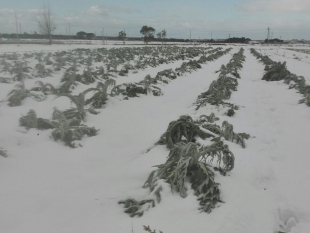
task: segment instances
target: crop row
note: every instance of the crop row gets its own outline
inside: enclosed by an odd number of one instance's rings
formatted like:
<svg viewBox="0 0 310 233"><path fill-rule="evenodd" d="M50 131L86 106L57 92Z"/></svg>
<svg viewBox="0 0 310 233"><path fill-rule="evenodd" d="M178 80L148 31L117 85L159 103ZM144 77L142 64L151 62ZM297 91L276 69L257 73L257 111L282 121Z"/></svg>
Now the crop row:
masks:
<svg viewBox="0 0 310 233"><path fill-rule="evenodd" d="M142 216L145 210L153 207L161 201L161 192L165 189L170 189L179 192L181 197L185 198L187 195L186 180L190 180L191 186L199 202L201 211L209 213L217 206L218 202L222 202L220 195L219 184L214 181L214 171L219 171L223 176L234 168L234 163L235 159L233 154L225 143L225 140L233 141L245 148L244 139L248 139L250 136L244 133L234 133L232 125L225 121L220 126L214 123L214 122L220 119L212 112L209 116L205 115L201 115L196 121L191 116L185 115L181 116L178 120L170 122L166 131L155 145L165 145L170 150L167 160L164 164L156 165L157 169L151 172L142 188L149 188L149 198L139 201L131 198L118 203L124 205L125 210L131 217L138 216ZM231 79L240 78L238 71L242 68L242 64L244 60L243 49L237 52L227 65L221 67L219 80L225 79ZM207 139L211 140L211 145L206 146L201 142ZM227 86L227 82L219 81L218 86ZM209 90L213 89L215 84L211 83ZM215 158L218 161L214 162Z"/></svg>
<svg viewBox="0 0 310 233"><path fill-rule="evenodd" d="M149 92L156 96L162 95L160 87L157 85L168 84L172 80L186 73L190 73L197 70L201 68L201 64L204 64L208 62L213 61L224 55L228 53L231 49L227 49L223 51L220 47L211 51L209 56L203 55L197 60L191 60L187 62L183 62L182 65L174 70L168 69L158 72L156 76L153 78L148 74L142 81L135 83L127 83L116 86L112 90L111 94L114 96L121 95L125 100L132 97L136 97L140 94L146 94Z"/></svg>
<svg viewBox="0 0 310 233"><path fill-rule="evenodd" d="M294 49L288 48L288 50L295 51L295 52L299 52L307 54L310 54L310 50L308 49Z"/></svg>
<svg viewBox="0 0 310 233"><path fill-rule="evenodd" d="M153 79L148 75L143 82L141 87L135 84L127 85L125 90L121 90L120 86L115 86L115 81L111 79L106 80L105 83L99 82L98 83L96 88L89 88L77 95L71 95L70 93L60 92L50 84L45 84L41 81L38 81L39 87L35 87L30 91L25 88L23 78L17 87L9 93L8 101L10 106L17 106L21 104L21 100L31 95L40 100L48 94L52 94L58 97L68 97L75 106L76 107L63 111L55 109L52 115L52 119L44 119L37 117L36 112L32 109L24 116L20 117L20 125L27 128L48 129L53 129L52 136L56 141L58 140L62 141L67 145L71 147L76 147L75 140L79 140L85 135L92 136L96 135L97 131L95 128L90 128L83 124L87 112L94 114L99 114L94 108L101 108L102 106L108 98L108 87L114 87L111 92L111 96L122 95L126 92L126 97L133 97L138 95L136 94L144 94L152 88L152 92L155 96L160 94L160 88L153 85L160 81L168 83L168 80L176 78L177 73L170 70L166 70L158 73L157 76ZM222 49L215 49L213 54L212 54L207 57L200 57L199 62L193 61L183 63L181 67L176 69L180 75L186 72L190 72L196 69L193 64L200 67L200 63L214 60L231 50L220 51ZM90 92L94 93L91 98L86 99L86 95ZM43 95L34 94L35 91L41 91ZM67 78L69 81L71 76L64 75L63 79ZM154 94L157 89L159 94ZM171 73L175 75L173 78ZM166 81L164 77L166 74ZM88 109L85 107L89 105Z"/></svg>
<svg viewBox="0 0 310 233"><path fill-rule="evenodd" d="M303 95L303 98L298 102L301 103L299 104L304 103L308 106L310 106L310 85L306 85L305 77L301 76L296 76L298 75L291 73L288 69L287 71L286 62L280 63L282 62L276 62L272 60L267 56L264 56L256 51L256 50L252 48L251 52L259 61L265 65L264 71L265 70L266 71L262 78L262 80L271 81L279 81L283 80L285 84L289 85L289 89L296 89L299 93Z"/></svg>
<svg viewBox="0 0 310 233"><path fill-rule="evenodd" d="M42 78L52 76L52 73L65 69L65 73L72 72L76 72L78 81L87 84L93 83L96 79L100 78L115 77L116 74L123 76L127 76L130 69L135 73L140 69L144 69L149 66L154 67L158 66L162 64L167 64L179 60L191 59L200 55L205 55L210 48L189 48L173 46L174 47L162 47L158 48L154 47L132 48L113 48L108 50L104 48L94 50L86 49L78 49L70 51L66 51L44 54L43 52L37 53L24 53L23 55L15 53L11 54L3 54L0 64L2 67L1 71L6 77L1 78L1 82L10 82L15 80L20 81L22 77L27 78L38 77ZM78 69L83 66L82 70ZM92 66L99 66L95 68Z"/></svg>
<svg viewBox="0 0 310 233"><path fill-rule="evenodd" d="M95 70L91 65L92 61L88 59L87 65L82 74L78 74L80 64L78 64L78 59L67 58L68 62L72 61L71 66L67 67L60 81L61 85L57 88L48 83L45 84L41 81L36 82L37 86L29 90L25 89L25 85L24 80L28 78L33 78L29 72L33 68L24 66L24 64L28 62L18 62L14 60L20 57L16 54L12 54L10 55L3 56L2 61L3 70L5 70L9 63L6 62L5 57L7 56L7 59L13 59L16 65L8 69L13 77L9 80L16 80L20 82L12 92L10 92L10 95L14 94L14 96L9 98L10 106L19 106L24 98L29 97L34 97L35 99L40 101L44 99L47 92L58 94L70 93L78 84L80 82L87 85L96 82L106 80L115 76L109 68L107 73L103 67L104 66L97 67ZM171 61L178 59L192 58L201 54L206 54L214 52L215 50L209 52L205 52L210 48L205 49L193 48L192 49L186 48L185 49L177 47L169 47L165 49L161 48L155 51L166 51L160 54L166 54L168 51L173 54L179 54L174 57L167 58ZM36 54L32 54L32 56L36 56L39 62L35 67L47 75L52 73L51 69L46 69L42 64L43 58L42 60L43 53ZM115 52L114 57L119 57L122 51L126 51L129 49L123 48L118 49L110 49ZM78 49L78 56L84 53L91 55L95 51ZM138 48L129 50L131 53L141 51L145 54L145 50L149 50L153 51L152 48L145 49ZM121 71L127 73L129 69L136 69L131 65L126 63L126 72L123 68ZM114 90L117 92L123 92L120 86ZM40 91L41 89L44 95L31 92L32 91ZM50 61L49 54L43 59L49 61ZM111 51L107 50L110 56ZM63 55L68 53L59 53ZM130 59L131 55L126 58ZM106 49L102 49L100 50L106 51ZM58 52L52 55L59 54Z"/></svg>

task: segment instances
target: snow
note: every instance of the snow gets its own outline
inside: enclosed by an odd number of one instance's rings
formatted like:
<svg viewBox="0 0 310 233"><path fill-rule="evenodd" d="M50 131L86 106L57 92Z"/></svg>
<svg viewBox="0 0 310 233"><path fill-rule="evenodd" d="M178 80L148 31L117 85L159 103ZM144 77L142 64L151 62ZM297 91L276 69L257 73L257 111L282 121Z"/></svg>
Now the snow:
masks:
<svg viewBox="0 0 310 233"><path fill-rule="evenodd" d="M226 116L223 109L207 106L195 111L193 104L200 93L207 90L211 82L218 77L217 70L229 61L233 53L239 52L240 46L235 46L230 53L212 62L202 65L202 69L186 74L161 87L164 96L143 96L123 101L110 97L99 115L87 115L86 122L88 126L94 126L100 130L97 136L84 138L81 143L83 147L72 149L50 138L51 130L42 131L34 129L27 130L19 125L19 118L33 108L39 117L49 118L55 106L61 109L69 108L70 102L65 97L54 99L50 95L46 101L38 102L30 98L24 99L22 106L10 107L4 102L0 103L1 130L0 147L8 151L8 158L0 157L0 232L11 233L42 233L126 232L143 233L143 225L168 233L178 232L251 233L273 232L310 233L310 189L308 183L310 172L308 168L310 146L308 138L310 130L310 109L304 104L297 104L302 96L294 90L290 90L283 82L268 82L261 80L264 73L264 67L250 52L251 46L244 46L246 59L240 72L238 91L233 92L229 102L242 106L233 117ZM185 114L197 117L202 114L208 115L213 111L221 122L225 120L234 126L234 132L246 132L252 136L246 143L245 149L231 142L225 142L236 157L235 168L225 177L216 172L215 181L221 184L220 187L223 203L209 214L198 212L199 204L191 189L187 196L184 200L178 193L171 193L169 186L164 187L161 203L146 211L141 218L130 218L118 202L131 197L138 200L149 196L148 190L141 188L155 165L164 163L169 152L164 146L157 146L147 153L147 149L153 146L166 129L170 122ZM267 47L253 46L260 52L266 52L272 60L287 61L288 70L307 79L309 64L292 58L275 55L275 51L281 54L297 53L278 47ZM0 45L0 55L6 52L43 51L57 51L66 49L99 47L102 45L23 45L19 47L11 45ZM169 68L174 68L182 65L180 61L151 68L117 79L117 83L133 82L140 81L149 73L153 78L157 72ZM0 84L0 100L3 100L15 84ZM60 79L61 73L43 81L51 82L55 79ZM26 80L26 88L32 87L35 80ZM303 60L310 55L298 53ZM86 89L86 85L79 84L79 88Z"/></svg>

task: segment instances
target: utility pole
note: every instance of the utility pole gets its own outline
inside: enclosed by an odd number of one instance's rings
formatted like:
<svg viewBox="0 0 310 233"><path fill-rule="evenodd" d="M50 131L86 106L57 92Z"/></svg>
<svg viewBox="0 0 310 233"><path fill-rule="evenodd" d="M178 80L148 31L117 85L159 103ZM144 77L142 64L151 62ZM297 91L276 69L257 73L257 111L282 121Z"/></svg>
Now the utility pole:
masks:
<svg viewBox="0 0 310 233"><path fill-rule="evenodd" d="M268 30L267 37L267 45L269 42L270 31L269 33L270 29L268 26L267 32Z"/></svg>
<svg viewBox="0 0 310 233"><path fill-rule="evenodd" d="M19 47L19 43L18 30L17 21L17 17L15 13L16 28L16 34L18 45Z"/></svg>
<svg viewBox="0 0 310 233"><path fill-rule="evenodd" d="M21 22L20 24L19 22L20 34L22 34L21 26Z"/></svg>
<svg viewBox="0 0 310 233"><path fill-rule="evenodd" d="M70 26L70 22L69 25L69 42L71 46L71 35Z"/></svg>
<svg viewBox="0 0 310 233"><path fill-rule="evenodd" d="M211 43L213 39L212 38L212 31L211 34L211 41L210 41Z"/></svg>
<svg viewBox="0 0 310 233"><path fill-rule="evenodd" d="M103 39L102 43L105 44L104 35L104 27L103 29L103 33L102 36L103 34L102 39Z"/></svg>
<svg viewBox="0 0 310 233"><path fill-rule="evenodd" d="M190 30L190 45L191 43L191 28Z"/></svg>
<svg viewBox="0 0 310 233"><path fill-rule="evenodd" d="M229 44L230 42L230 33L229 35Z"/></svg>

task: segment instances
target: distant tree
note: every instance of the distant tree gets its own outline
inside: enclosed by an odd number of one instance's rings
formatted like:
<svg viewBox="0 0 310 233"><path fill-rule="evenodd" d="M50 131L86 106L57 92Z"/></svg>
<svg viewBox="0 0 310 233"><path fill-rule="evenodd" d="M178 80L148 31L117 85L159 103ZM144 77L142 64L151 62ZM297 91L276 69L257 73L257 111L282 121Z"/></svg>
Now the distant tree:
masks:
<svg viewBox="0 0 310 233"><path fill-rule="evenodd" d="M87 39L90 40L95 39L95 37L96 37L94 33L87 33L86 36Z"/></svg>
<svg viewBox="0 0 310 233"><path fill-rule="evenodd" d="M52 43L52 41L51 37L52 33L56 28L56 27L51 9L50 10L50 6L48 2L44 2L42 5L42 8L39 15L36 16L36 20L38 24L38 26L40 33L47 36L49 40L49 45L53 44Z"/></svg>
<svg viewBox="0 0 310 233"><path fill-rule="evenodd" d="M143 26L140 31L140 33L144 35L144 43L148 44L148 42L152 41L154 38L155 29L151 27L145 26Z"/></svg>
<svg viewBox="0 0 310 233"><path fill-rule="evenodd" d="M163 45L163 41L166 37L166 30L165 29L160 32L156 34L159 39L161 39Z"/></svg>
<svg viewBox="0 0 310 233"><path fill-rule="evenodd" d="M228 43L249 43L247 42L251 41L251 39L243 37L237 38L239 37L231 37L233 38L226 39L225 42Z"/></svg>
<svg viewBox="0 0 310 233"><path fill-rule="evenodd" d="M118 36L119 40L122 40L124 45L125 43L126 35L125 31L120 31Z"/></svg>
<svg viewBox="0 0 310 233"><path fill-rule="evenodd" d="M77 38L82 39L86 39L87 33L83 31L78 32L76 34Z"/></svg>

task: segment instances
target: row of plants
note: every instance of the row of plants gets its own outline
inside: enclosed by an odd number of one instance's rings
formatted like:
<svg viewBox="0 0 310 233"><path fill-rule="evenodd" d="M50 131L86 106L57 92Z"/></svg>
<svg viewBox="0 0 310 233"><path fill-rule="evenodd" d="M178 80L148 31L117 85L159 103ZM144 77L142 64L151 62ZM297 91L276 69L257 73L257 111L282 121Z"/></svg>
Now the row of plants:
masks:
<svg viewBox="0 0 310 233"><path fill-rule="evenodd" d="M41 130L45 130L52 129L51 137L56 141L62 141L66 145L70 147L74 148L82 145L74 143L76 140L80 140L86 135L90 137L97 135L98 130L93 127L89 127L82 123L80 114L73 113L69 114L65 111L61 111L55 108L52 115L51 119L45 119L37 117L36 112L32 109L24 116L21 117L19 121L21 126L28 128L26 129L35 128Z"/></svg>
<svg viewBox="0 0 310 233"><path fill-rule="evenodd" d="M56 141L62 141L64 144L73 148L77 146L74 141L81 140L83 136L95 136L98 130L93 127L89 127L83 123L85 122L86 114L89 113L97 115L98 113L95 108L100 109L108 98L108 94L107 91L110 86L115 86L115 80L110 79L105 81L105 83L99 82L98 83L96 88L89 88L77 95L74 95L66 93L57 93L53 86L41 83L40 91L44 92L51 92L58 96L55 98L64 97L68 98L75 107L62 111L55 108L51 119L46 119L38 118L34 110L30 110L27 115L20 117L20 125L26 127L27 129L34 128L41 130L52 129L52 138ZM90 98L86 99L86 94L90 92L95 92Z"/></svg>
<svg viewBox="0 0 310 233"><path fill-rule="evenodd" d="M170 151L165 164L156 165L156 170L151 172L143 186L149 190L148 198L139 201L135 199L131 198L124 200L118 202L125 208L125 212L131 217L137 216L141 217L145 211L161 202L161 192L165 189L171 189L172 192L178 192L183 199L187 196L188 184L188 180L200 204L199 211L209 213L218 206L218 203L223 202L220 195L221 193L219 188L220 184L215 182L215 172L217 171L224 176L234 168L235 157L224 140L235 142L245 148L245 144L244 140L251 136L245 133L235 133L232 125L225 121L220 125L214 123L220 119L213 113L209 115L201 115L198 119L194 120L191 116L185 115L174 121L170 122L166 131L155 145L164 145ZM243 49L239 53L235 54L229 64L222 69L221 75L239 75L238 72L240 65L244 60ZM227 72L227 69L232 67L232 72Z"/></svg>
<svg viewBox="0 0 310 233"><path fill-rule="evenodd" d="M207 91L200 94L197 99L195 104L196 106L196 110L208 104L217 106L221 105L230 108L227 113L228 116L232 116L234 114L234 110L238 110L238 106L224 101L229 99L233 91L237 91L238 81L240 77L239 73L238 73L241 68L242 70L242 64L245 60L245 56L243 54L244 50L245 49L241 48L238 53L234 54L232 58L227 65L222 65L220 69L216 72L219 73L219 78L211 83Z"/></svg>
<svg viewBox="0 0 310 233"><path fill-rule="evenodd" d="M104 77L104 82L97 80L97 86L94 88L89 88L83 92L77 95L70 95L70 89L77 85L76 81L81 81L83 76L76 74L77 66L76 60L73 60L73 66L69 67L62 78L60 87L56 88L52 85L41 81L37 81L35 86L29 90L25 88L25 83L24 79L31 78L26 72L31 68L26 68L18 63L15 80L20 81L8 95L8 99L9 106L17 106L21 105L22 100L28 97L31 97L39 101L46 99L46 95L52 94L58 97L68 97L76 107L64 111L54 110L51 119L47 119L37 118L34 110L30 110L27 115L20 117L20 125L28 128L36 128L41 130L48 129L53 129L51 136L56 141L60 140L70 147L76 147L74 141L79 140L85 135L92 136L96 135L97 131L95 128L91 128L82 123L85 119L86 113L98 114L94 109L102 107L108 97L108 88L112 89L111 96L118 95L124 91L119 86L115 87L115 80ZM161 95L160 89L152 85L154 81L149 75L141 83L143 88L142 92L148 91L152 91L154 95ZM165 70L158 73L155 80L160 80L164 82L168 80L176 78L176 73L171 70ZM135 96L142 91L133 86L128 85L126 93L129 97ZM105 75L103 68L96 71L97 75ZM89 91L94 93L89 99L84 98ZM191 54L193 58L200 53L198 49L196 52ZM41 54L37 54L41 63L42 61ZM222 49L216 49L209 52L219 51ZM84 84L88 84L84 79ZM12 56L14 60L17 57ZM205 51L204 55L208 54ZM87 105L91 107L86 108Z"/></svg>
<svg viewBox="0 0 310 233"><path fill-rule="evenodd" d="M265 73L262 78L262 80L269 81L279 81L283 80L285 84L289 85L289 89L296 89L299 93L303 95L303 97L299 102L299 104L305 103L308 106L310 106L310 85L307 85L306 82L305 78L302 76L296 76L298 75L292 73L288 70L286 66L286 62L280 63L282 62L276 62L272 60L267 56L265 56L259 53L254 49L252 47L251 52L259 61L265 65Z"/></svg>
<svg viewBox="0 0 310 233"><path fill-rule="evenodd" d="M172 47L166 47L158 48L154 47L142 48L113 48L108 50L104 48L92 50L88 49L78 49L70 51L66 51L44 54L43 52L37 53L25 53L22 55L14 53L1 55L2 58L0 64L2 68L0 72L8 73L11 76L13 76L11 81L20 81L22 76L26 78L38 77L43 78L49 76L51 76L54 71L66 70L65 72L71 71L80 72L78 75L82 76L79 81L88 84L98 79L97 75L103 75L99 78L104 78L107 76L112 76L117 74L123 76L128 75L128 70L133 70L133 72L150 66L154 67L165 63L167 64L179 60L189 59L206 53L209 48L187 48L174 46ZM30 67L28 63L35 63L35 61L39 62L34 67ZM83 66L85 67L82 71L77 68ZM99 63L99 67L94 68L93 66ZM8 82L9 80L2 80L2 82ZM86 81L83 82L85 77Z"/></svg>
<svg viewBox="0 0 310 233"><path fill-rule="evenodd" d="M111 92L111 96L116 96L121 95L122 99L127 99L139 96L139 94L145 94L150 93L154 95L154 96L158 96L162 95L161 89L156 85L161 84L168 84L171 80L175 79L179 76L183 75L186 73L190 73L197 70L201 68L201 64L207 63L207 62L215 60L224 55L228 53L232 49L230 48L222 51L221 47L216 49L212 50L210 55L206 56L206 55L201 56L198 60L191 60L187 62L183 62L182 65L174 70L168 69L158 72L156 76L153 78L148 74L142 81L135 83L125 83L114 87Z"/></svg>
<svg viewBox="0 0 310 233"><path fill-rule="evenodd" d="M288 48L288 50L295 51L295 52L299 52L307 54L310 54L310 50L308 49L296 49Z"/></svg>
<svg viewBox="0 0 310 233"><path fill-rule="evenodd" d="M37 86L28 91L25 88L24 80L31 77L28 73L31 67L24 66L26 62L20 62L14 61L15 65L11 70L12 74L14 74L13 79L20 82L9 94L9 106L19 106L24 98L31 96L40 101L45 97L31 91L40 91L49 88L49 92L42 92L46 95L53 92L58 94L61 93L70 93L78 84L80 82L87 85L95 82L107 80L115 76L114 74L105 70L103 66L98 67L94 69L90 66L92 61L88 61L89 66L85 69L82 74L78 74L78 66L77 59L70 59L67 61L72 61L72 65L66 69L61 81L61 85L57 88L48 83L44 84L40 81L36 82ZM121 94L128 93L128 97L136 96L135 92L147 93L145 92L152 87L143 88L149 79L145 79L138 84L129 84L124 87L123 85L116 87L114 93ZM46 69L41 66L43 53L38 53L28 54L27 57L35 56L41 62L35 66L40 67L41 73L47 75L51 73L51 69ZM201 50L194 48L191 50L187 48L185 50L181 50L180 54L185 57L194 57L201 54ZM114 56L120 57L120 51L125 49L110 49L115 52ZM125 64L126 69L120 71L124 73L128 73L128 69L132 69L132 65ZM77 49L79 56L84 52L90 53L90 50L81 49ZM9 59L18 59L18 54L7 55ZM155 86L153 91L154 95L159 95L160 91ZM48 53L44 60L50 61L51 53ZM169 47L169 49L173 51L178 49L178 47ZM62 52L57 52L54 54L68 54L64 51ZM202 50L204 55L209 48ZM169 72L169 69L161 74L161 76L165 73ZM159 49L168 52L163 47ZM7 63L6 62L3 56L3 63ZM9 81L3 78L2 81ZM105 51L107 49L99 49ZM127 90L125 93L123 89ZM173 77L170 74L169 77ZM131 49L132 51L136 50Z"/></svg>

